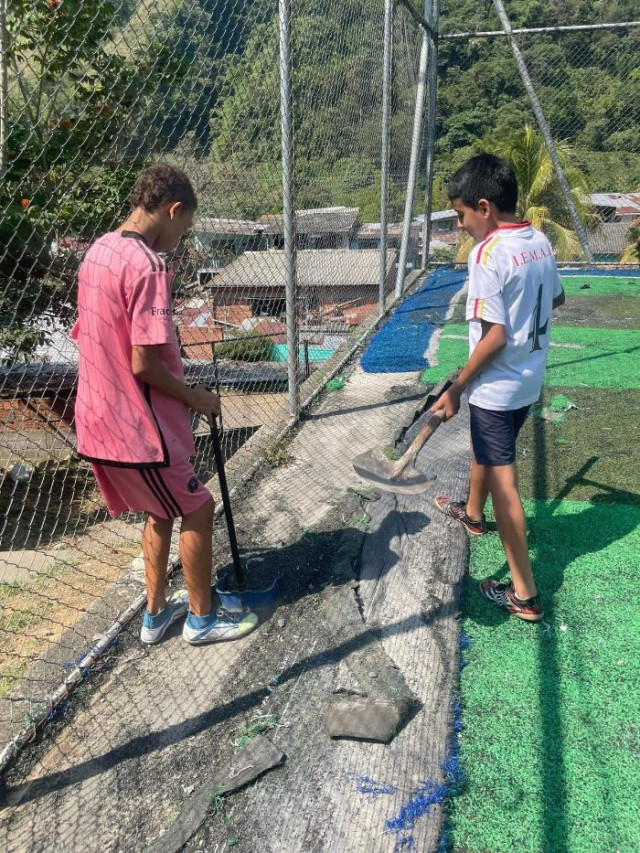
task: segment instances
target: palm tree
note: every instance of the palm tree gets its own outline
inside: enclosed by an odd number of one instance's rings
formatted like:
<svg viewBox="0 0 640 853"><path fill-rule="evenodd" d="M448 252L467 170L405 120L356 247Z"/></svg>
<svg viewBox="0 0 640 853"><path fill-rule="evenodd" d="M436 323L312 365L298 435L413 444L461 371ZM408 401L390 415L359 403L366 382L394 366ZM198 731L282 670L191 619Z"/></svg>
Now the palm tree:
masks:
<svg viewBox="0 0 640 853"><path fill-rule="evenodd" d="M557 258L562 261L578 259L582 255L579 239L570 225L570 220L553 167L550 155L541 135L528 124L523 129L502 140L485 140L484 149L504 158L510 162L515 172L519 189L516 213L521 220L528 220L547 235L554 249ZM559 159L567 178L575 205L583 222L588 225L594 218L590 204L588 179L580 169L570 165L571 149L565 144L556 145ZM465 258L471 247L465 239L460 245L458 261L466 246Z"/></svg>
<svg viewBox="0 0 640 853"><path fill-rule="evenodd" d="M624 251L620 258L620 263L631 264L640 264L640 218L632 223L629 233L629 237L631 241Z"/></svg>
<svg viewBox="0 0 640 853"><path fill-rule="evenodd" d="M625 249L620 259L621 263L636 264L640 263L640 219L636 219L632 224L629 231L629 235L630 243ZM636 187L635 194L640 193L640 187Z"/></svg>

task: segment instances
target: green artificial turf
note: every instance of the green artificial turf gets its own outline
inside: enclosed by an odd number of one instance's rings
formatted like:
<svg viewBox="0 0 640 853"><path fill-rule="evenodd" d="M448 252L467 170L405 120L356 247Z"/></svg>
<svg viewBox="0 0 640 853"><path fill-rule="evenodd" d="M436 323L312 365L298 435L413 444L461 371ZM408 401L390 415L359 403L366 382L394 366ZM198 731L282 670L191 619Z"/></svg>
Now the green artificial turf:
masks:
<svg viewBox="0 0 640 853"><path fill-rule="evenodd" d="M628 329L577 328L555 324L552 331L552 343L561 346L551 346L545 381L547 385L581 386L619 389L640 388L640 330ZM456 367L465 364L469 348L466 339L468 328L466 324L452 324L445 327L438 348L438 365L425 369L421 379L428 384L440 382Z"/></svg>
<svg viewBox="0 0 640 853"><path fill-rule="evenodd" d="M640 277L631 277L561 276L567 299L566 304L559 308L556 313L558 320L563 323L579 323L592 327L617 325L623 328L640 328ZM465 322L466 299L464 298L457 303L451 319L453 323ZM583 284L588 284L588 288L582 289Z"/></svg>
<svg viewBox="0 0 640 853"><path fill-rule="evenodd" d="M581 275L577 276L561 276L562 283L567 297L579 296L584 297L619 295L635 297L640 296L640 277L614 277Z"/></svg>
<svg viewBox="0 0 640 853"><path fill-rule="evenodd" d="M461 677L464 728L460 742L461 757L468 783L450 807L450 835L454 853L597 853L638 850L640 835L638 792L640 788L640 611L638 604L638 556L640 552L640 506L611 505L595 499L591 502L561 501L525 501L533 568L546 612L543 624L526 624L489 605L477 592L477 581L484 577L505 577L505 561L498 537L494 532L471 542L470 574L463 593L464 628L472 641Z"/></svg>

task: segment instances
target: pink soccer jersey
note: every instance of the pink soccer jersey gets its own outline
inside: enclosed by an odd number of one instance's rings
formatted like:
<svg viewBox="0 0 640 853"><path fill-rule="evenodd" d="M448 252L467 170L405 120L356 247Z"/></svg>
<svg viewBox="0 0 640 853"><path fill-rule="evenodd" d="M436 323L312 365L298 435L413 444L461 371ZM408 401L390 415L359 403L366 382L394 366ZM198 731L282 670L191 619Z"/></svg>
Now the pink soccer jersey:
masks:
<svg viewBox="0 0 640 853"><path fill-rule="evenodd" d="M78 320L72 332L80 351L78 386L75 411L78 455L92 462L107 465L142 467L163 467L185 460L194 453L188 409L180 402L159 392L133 375L131 367L132 346L156 345L164 365L173 376L182 381L184 376L178 343L172 319L171 276L164 261L149 248L141 236L133 231L107 233L91 246L80 268L78 295Z"/></svg>

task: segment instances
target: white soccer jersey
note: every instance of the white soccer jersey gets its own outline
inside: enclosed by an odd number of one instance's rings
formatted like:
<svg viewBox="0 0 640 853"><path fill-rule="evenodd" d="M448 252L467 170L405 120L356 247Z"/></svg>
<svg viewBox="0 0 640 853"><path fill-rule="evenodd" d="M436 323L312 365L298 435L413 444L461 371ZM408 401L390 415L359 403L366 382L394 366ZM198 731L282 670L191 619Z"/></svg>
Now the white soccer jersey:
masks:
<svg viewBox="0 0 640 853"><path fill-rule="evenodd" d="M552 305L553 299L561 294L562 286L552 250L546 236L528 223L502 225L474 247L468 261L469 279L466 318L469 322L470 354L481 338L481 320L505 325L507 344L469 384L469 402L482 408L494 410L510 410L534 403L539 398L543 382L550 340Z"/></svg>

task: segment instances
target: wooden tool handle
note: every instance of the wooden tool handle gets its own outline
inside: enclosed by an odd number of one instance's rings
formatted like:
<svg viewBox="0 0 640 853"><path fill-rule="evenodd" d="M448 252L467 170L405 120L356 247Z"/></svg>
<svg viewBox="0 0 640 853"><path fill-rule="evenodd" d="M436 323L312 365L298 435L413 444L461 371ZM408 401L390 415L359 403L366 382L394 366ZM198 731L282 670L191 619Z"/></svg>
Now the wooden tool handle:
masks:
<svg viewBox="0 0 640 853"><path fill-rule="evenodd" d="M414 462L419 452L426 442L445 419L445 414L444 410L440 410L431 414L427 422L418 433L407 450L399 460L395 463L394 477L398 477L408 465Z"/></svg>

